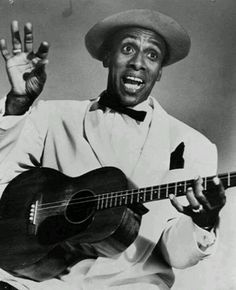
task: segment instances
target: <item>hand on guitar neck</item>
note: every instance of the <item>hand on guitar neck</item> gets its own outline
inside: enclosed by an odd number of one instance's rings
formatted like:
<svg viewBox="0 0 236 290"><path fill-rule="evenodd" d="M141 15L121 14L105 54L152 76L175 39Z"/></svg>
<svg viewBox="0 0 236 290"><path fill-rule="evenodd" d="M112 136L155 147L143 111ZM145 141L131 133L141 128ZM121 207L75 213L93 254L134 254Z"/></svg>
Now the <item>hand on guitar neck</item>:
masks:
<svg viewBox="0 0 236 290"><path fill-rule="evenodd" d="M189 206L184 206L179 202L174 194L169 195L172 204L177 210L179 212L191 217L194 223L203 229L210 230L218 224L219 217L219 213L225 204L226 200L225 192L224 187L220 179L217 177L212 178L211 185L205 190L203 186L203 178L199 177L194 180L192 186L188 187L186 193L186 197L189 203Z"/></svg>

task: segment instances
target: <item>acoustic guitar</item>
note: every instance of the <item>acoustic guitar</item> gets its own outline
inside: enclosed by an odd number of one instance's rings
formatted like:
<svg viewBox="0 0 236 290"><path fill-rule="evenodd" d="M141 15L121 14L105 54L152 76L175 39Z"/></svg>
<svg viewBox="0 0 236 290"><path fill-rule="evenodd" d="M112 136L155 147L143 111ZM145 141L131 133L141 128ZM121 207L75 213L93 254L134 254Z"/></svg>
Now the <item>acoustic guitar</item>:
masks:
<svg viewBox="0 0 236 290"><path fill-rule="evenodd" d="M122 171L114 167L104 167L89 172L81 176L72 178L63 174L56 170L48 168L36 168L23 172L12 180L4 191L0 203L0 267L15 275L38 281L46 280L61 274L70 265L81 259L100 256L110 257L122 252L134 241L138 234L142 214L146 212L141 207L138 211L134 210L144 203L168 198L170 193L180 197L185 194L187 188L193 184L193 180L188 180L136 189L128 189L128 180ZM219 175L225 188L236 185L236 172ZM204 190L210 189L212 177L204 177L203 180Z"/></svg>

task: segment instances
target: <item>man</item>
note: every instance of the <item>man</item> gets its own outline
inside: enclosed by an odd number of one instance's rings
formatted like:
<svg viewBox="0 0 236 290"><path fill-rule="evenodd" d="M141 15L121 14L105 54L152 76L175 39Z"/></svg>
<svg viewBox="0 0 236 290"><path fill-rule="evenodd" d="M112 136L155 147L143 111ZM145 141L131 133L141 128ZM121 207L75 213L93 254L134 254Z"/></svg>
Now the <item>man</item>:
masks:
<svg viewBox="0 0 236 290"><path fill-rule="evenodd" d="M11 85L11 91L2 102L0 174L2 189L13 178L21 172L36 166L51 167L71 176L77 176L102 166L115 166L123 171L132 184L139 187L163 183L170 169L179 173L179 180L194 176L215 174L217 159L215 146L198 132L167 114L150 94L155 83L161 79L162 68L183 59L188 53L190 46L190 39L185 30L173 19L156 11L142 10L131 10L108 17L91 28L85 38L86 46L91 55L102 62L108 69L107 89L96 100L79 102L73 101L40 101L36 107L30 108L33 102L42 90L46 79L44 69L47 62L48 44L44 41L35 55L33 51L33 42L32 27L29 23L25 25L25 40L23 49L20 39L17 21L12 23L12 36L13 50L11 55L8 51L5 40L1 39L1 50L6 63L7 71ZM212 182L213 190L203 194L202 178L197 177L192 187L187 188L186 194L189 205L185 206L171 193L171 202L180 214L178 218L168 212L166 203L154 202L147 205L149 212L143 215L138 237L124 252L113 257L102 257L86 259L80 261L56 278L38 282L16 277L1 270L2 283L6 282L19 289L145 289L170 290L174 281L172 267L183 268L193 265L213 252L215 247L216 230L219 220L219 213L225 202L224 190L218 178L214 178ZM135 212L140 214L140 209L136 207Z"/></svg>

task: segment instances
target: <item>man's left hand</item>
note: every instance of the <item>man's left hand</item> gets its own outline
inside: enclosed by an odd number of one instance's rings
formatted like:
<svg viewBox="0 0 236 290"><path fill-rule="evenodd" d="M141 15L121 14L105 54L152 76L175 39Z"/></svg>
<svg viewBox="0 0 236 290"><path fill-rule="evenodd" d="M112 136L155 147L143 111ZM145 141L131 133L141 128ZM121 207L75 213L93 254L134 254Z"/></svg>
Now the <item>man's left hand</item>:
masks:
<svg viewBox="0 0 236 290"><path fill-rule="evenodd" d="M224 188L221 182L218 177L214 177L212 183L212 189L207 191L208 192L203 191L202 180L203 179L200 177L194 181L194 186L187 189L186 195L189 205L187 206L183 206L172 193L170 196L171 204L177 209L178 212L182 213L191 217L194 223L200 227L205 229L210 230L217 224L219 217L219 213L225 204L226 198Z"/></svg>

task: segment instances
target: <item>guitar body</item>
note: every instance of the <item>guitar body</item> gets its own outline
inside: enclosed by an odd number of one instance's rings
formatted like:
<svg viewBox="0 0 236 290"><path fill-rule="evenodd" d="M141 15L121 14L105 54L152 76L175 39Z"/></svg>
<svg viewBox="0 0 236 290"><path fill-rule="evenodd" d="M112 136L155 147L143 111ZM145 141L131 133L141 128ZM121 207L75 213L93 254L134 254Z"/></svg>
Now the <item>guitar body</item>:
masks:
<svg viewBox="0 0 236 290"><path fill-rule="evenodd" d="M21 174L12 180L3 193L0 203L0 267L16 275L26 277L39 282L56 276L63 272L69 265L87 257L112 256L125 250L137 237L141 218L130 209L125 206L111 208L97 211L97 197L105 193L126 190L128 186L126 177L119 169L112 167L104 167L87 173L79 177L71 178L53 169L45 168L35 168Z"/></svg>

